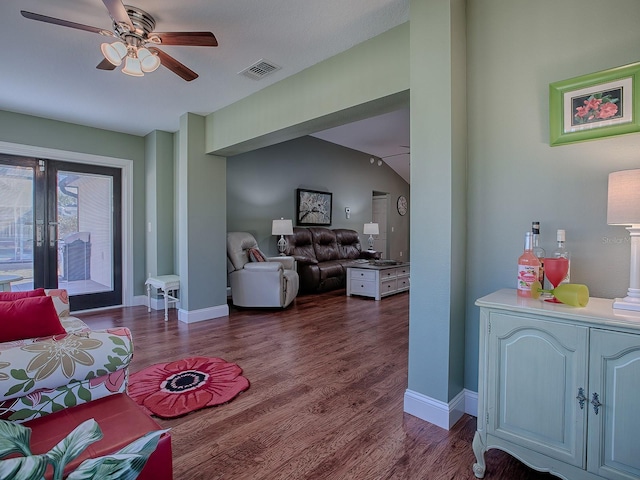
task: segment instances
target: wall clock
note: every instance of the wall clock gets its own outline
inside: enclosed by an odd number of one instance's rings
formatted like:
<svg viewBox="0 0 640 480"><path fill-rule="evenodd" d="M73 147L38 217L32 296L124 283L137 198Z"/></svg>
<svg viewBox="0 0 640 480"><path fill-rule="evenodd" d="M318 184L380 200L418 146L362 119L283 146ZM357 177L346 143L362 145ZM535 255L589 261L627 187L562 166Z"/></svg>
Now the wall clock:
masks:
<svg viewBox="0 0 640 480"><path fill-rule="evenodd" d="M408 207L406 196L400 195L397 201L397 210L399 214L403 216L407 213Z"/></svg>

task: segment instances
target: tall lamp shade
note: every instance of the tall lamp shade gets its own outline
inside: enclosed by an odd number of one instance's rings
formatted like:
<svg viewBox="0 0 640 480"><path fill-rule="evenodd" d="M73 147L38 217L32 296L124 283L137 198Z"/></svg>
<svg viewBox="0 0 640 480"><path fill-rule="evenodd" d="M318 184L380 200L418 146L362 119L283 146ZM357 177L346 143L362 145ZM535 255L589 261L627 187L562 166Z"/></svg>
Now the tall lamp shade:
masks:
<svg viewBox="0 0 640 480"><path fill-rule="evenodd" d="M363 231L364 235L369 234L368 245L369 243L369 250L372 251L374 250L374 240L373 235L378 235L379 233L379 227L378 223L372 223L374 222L370 223L366 223L365 222Z"/></svg>
<svg viewBox="0 0 640 480"><path fill-rule="evenodd" d="M614 172L609 174L608 185L608 195L607 224L612 225L626 225L630 235L631 252L630 259L630 276L629 287L626 297L614 299L613 309L640 311L640 169Z"/></svg>
<svg viewBox="0 0 640 480"><path fill-rule="evenodd" d="M280 255L284 256L287 244L287 242L283 235L293 235L292 219L285 219L281 218L280 220L276 219L272 221L272 235L280 235L280 238L277 243Z"/></svg>

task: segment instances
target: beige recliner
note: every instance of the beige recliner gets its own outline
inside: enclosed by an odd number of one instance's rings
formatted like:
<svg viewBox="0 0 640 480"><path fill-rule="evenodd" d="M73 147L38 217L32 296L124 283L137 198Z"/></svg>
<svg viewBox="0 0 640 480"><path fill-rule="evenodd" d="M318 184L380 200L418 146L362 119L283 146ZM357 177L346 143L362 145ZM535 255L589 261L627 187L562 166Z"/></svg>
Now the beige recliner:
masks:
<svg viewBox="0 0 640 480"><path fill-rule="evenodd" d="M255 239L249 232L228 232L227 239L228 274L233 304L242 307L276 307L285 308L295 299L299 288L299 278L295 268L295 260L291 257L266 257L266 261L252 262L249 255L249 250L259 248Z"/></svg>

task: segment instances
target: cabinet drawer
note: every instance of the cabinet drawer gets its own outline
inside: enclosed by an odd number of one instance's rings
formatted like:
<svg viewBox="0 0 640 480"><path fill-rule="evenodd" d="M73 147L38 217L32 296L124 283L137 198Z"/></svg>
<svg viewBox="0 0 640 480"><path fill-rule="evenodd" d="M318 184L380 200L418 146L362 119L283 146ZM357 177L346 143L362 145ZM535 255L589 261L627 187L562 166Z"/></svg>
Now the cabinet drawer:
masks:
<svg viewBox="0 0 640 480"><path fill-rule="evenodd" d="M404 290L409 288L410 284L410 280L409 276L404 276L406 277L398 277L397 280L397 289L400 290Z"/></svg>
<svg viewBox="0 0 640 480"><path fill-rule="evenodd" d="M392 279L384 280L381 283L380 290L380 294L383 295L395 292L397 289L397 282L395 278Z"/></svg>
<svg viewBox="0 0 640 480"><path fill-rule="evenodd" d="M357 279L352 279L350 286L351 286L350 291L351 294L364 295L371 296L375 296L375 290L376 282L372 281Z"/></svg>
<svg viewBox="0 0 640 480"><path fill-rule="evenodd" d="M386 278L391 278L396 276L396 269L394 268L392 269L385 269L380 271L380 277L383 282Z"/></svg>
<svg viewBox="0 0 640 480"><path fill-rule="evenodd" d="M356 269L350 269L350 276L353 281L360 280L375 281L376 277L376 272L372 270Z"/></svg>

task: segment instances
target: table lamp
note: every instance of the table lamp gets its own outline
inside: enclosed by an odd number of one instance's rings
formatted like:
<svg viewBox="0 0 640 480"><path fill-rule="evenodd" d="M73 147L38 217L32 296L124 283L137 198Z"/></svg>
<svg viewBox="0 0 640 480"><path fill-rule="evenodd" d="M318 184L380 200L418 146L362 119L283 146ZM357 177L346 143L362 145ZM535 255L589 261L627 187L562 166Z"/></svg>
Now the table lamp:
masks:
<svg viewBox="0 0 640 480"><path fill-rule="evenodd" d="M378 223L365 223L363 233L366 234L364 235L369 234L368 245L369 243L369 250L372 251L374 250L374 240L373 235L378 235L379 233L379 227Z"/></svg>
<svg viewBox="0 0 640 480"><path fill-rule="evenodd" d="M279 254L284 257L287 244L287 242L283 235L293 235L292 219L282 219L276 219L272 221L272 235L280 235L280 238L277 243Z"/></svg>
<svg viewBox="0 0 640 480"><path fill-rule="evenodd" d="M628 225L627 229L630 235L631 250L630 263L630 282L626 297L614 299L613 309L640 311L640 169L611 172L608 178L608 198L607 221L608 225Z"/></svg>

